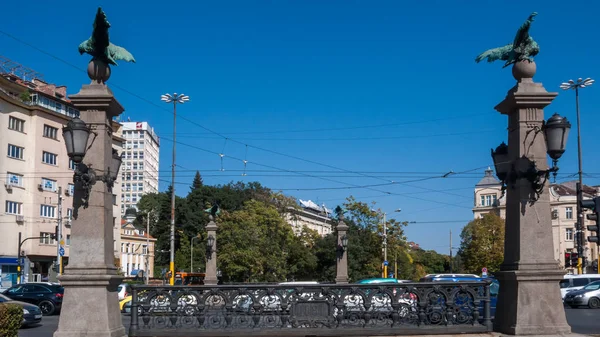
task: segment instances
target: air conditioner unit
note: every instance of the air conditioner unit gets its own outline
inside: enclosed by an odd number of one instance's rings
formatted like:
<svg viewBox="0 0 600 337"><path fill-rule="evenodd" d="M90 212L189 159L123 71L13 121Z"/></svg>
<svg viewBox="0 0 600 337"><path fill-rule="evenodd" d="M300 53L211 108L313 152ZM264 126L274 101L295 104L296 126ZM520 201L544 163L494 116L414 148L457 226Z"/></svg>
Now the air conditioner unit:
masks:
<svg viewBox="0 0 600 337"><path fill-rule="evenodd" d="M38 189L42 191L44 190L43 185L42 184L38 184Z"/></svg>
<svg viewBox="0 0 600 337"><path fill-rule="evenodd" d="M552 220L553 219L558 219L558 211L557 209L553 209L551 213Z"/></svg>
<svg viewBox="0 0 600 337"><path fill-rule="evenodd" d="M65 195L68 196L72 195L71 194L70 190L68 189L65 190Z"/></svg>
<svg viewBox="0 0 600 337"><path fill-rule="evenodd" d="M71 227L72 223L71 224L71 220L67 220L64 222L66 228L67 227Z"/></svg>
<svg viewBox="0 0 600 337"><path fill-rule="evenodd" d="M12 192L12 185L7 183L5 183L5 187L8 192Z"/></svg>
<svg viewBox="0 0 600 337"><path fill-rule="evenodd" d="M25 221L25 217L22 215L16 215L16 222L23 222Z"/></svg>

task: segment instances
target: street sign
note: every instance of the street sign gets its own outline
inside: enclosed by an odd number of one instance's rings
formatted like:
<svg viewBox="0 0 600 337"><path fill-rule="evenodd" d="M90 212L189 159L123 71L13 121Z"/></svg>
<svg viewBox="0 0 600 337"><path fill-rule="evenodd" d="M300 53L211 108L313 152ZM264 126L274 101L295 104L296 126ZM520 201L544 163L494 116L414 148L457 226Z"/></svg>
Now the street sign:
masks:
<svg viewBox="0 0 600 337"><path fill-rule="evenodd" d="M65 252L64 248L62 246L59 248L59 252L60 256L64 256Z"/></svg>
<svg viewBox="0 0 600 337"><path fill-rule="evenodd" d="M488 271L489 270L485 267L482 268L482 273L487 273Z"/></svg>
<svg viewBox="0 0 600 337"><path fill-rule="evenodd" d="M63 245L64 247L65 243L64 239L61 239L59 243L62 247Z"/></svg>
<svg viewBox="0 0 600 337"><path fill-rule="evenodd" d="M388 266L389 265L388 261L384 261L384 266Z"/></svg>

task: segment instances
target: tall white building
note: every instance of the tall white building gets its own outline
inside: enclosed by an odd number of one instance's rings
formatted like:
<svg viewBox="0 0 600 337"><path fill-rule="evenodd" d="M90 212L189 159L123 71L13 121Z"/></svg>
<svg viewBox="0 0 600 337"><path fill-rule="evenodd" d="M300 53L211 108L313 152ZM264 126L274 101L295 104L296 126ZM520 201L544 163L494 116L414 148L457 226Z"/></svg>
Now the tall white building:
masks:
<svg viewBox="0 0 600 337"><path fill-rule="evenodd" d="M121 136L125 141L123 148L121 172L121 215L125 214L126 209L131 207L136 208L137 203L141 198L143 194L158 192L159 149L160 145L159 139L154 130L147 122L122 122Z"/></svg>

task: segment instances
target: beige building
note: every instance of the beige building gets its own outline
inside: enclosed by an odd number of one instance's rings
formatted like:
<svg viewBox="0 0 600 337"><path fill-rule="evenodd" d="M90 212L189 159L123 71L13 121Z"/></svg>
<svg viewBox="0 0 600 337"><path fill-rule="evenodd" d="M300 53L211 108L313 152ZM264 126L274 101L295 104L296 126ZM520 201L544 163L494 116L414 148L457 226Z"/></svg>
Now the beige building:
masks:
<svg viewBox="0 0 600 337"><path fill-rule="evenodd" d="M576 252L575 243L575 233L576 211L577 206L575 181L571 181L560 184L550 184L550 199L552 214L552 224L555 252L554 250L555 259L559 261L561 266L565 266L565 253ZM483 214L494 212L504 219L506 213L505 196L502 196L500 181L496 178L492 169L488 168L485 172L484 176L476 185L474 191L474 205L473 210L474 218L481 218ZM590 266L594 260L597 260L598 254L598 250L596 244L587 243L587 236L592 234L586 229L584 233L584 255L588 260L588 268L591 270ZM599 194L598 188L584 185L583 192L584 199L589 199ZM586 219L584 227L590 224L590 221ZM569 272L573 272L573 268L569 268Z"/></svg>
<svg viewBox="0 0 600 337"><path fill-rule="evenodd" d="M53 277L52 267L57 258L58 244L51 236L57 227L59 215L62 215L62 237L64 252L63 263L68 264L71 225L74 163L68 158L62 136L62 128L72 117L80 115L67 98L66 87L47 83L38 79L26 80L14 74L0 73L0 148L3 152L0 158L0 219L1 228L0 243L0 287L5 288L16 282L16 275L19 232L24 242L21 248L24 281L38 281ZM116 216L118 216L120 198L114 196ZM120 138L115 138L114 146L120 149ZM59 209L59 198L62 198L62 207ZM119 225L114 232L119 233Z"/></svg>
<svg viewBox="0 0 600 337"><path fill-rule="evenodd" d="M158 193L159 151L160 143L158 137L151 126L146 122L123 122L121 129L122 136L125 141L122 156L123 161L121 168L121 215L124 215L126 210L131 207L136 208L138 202L143 194L150 193Z"/></svg>
<svg viewBox="0 0 600 337"><path fill-rule="evenodd" d="M292 207L288 207L288 211L284 216L288 224L291 225L296 235L300 235L301 231L305 227L315 231L322 236L325 236L333 231L333 225L334 221L329 217L330 211L324 206L322 207L309 200L307 201L299 200L301 207L297 208Z"/></svg>
<svg viewBox="0 0 600 337"><path fill-rule="evenodd" d="M138 271L148 272L151 278L154 274L154 255L156 239L152 237L143 229L135 228L133 224L127 222L122 220L121 230L120 234L121 240L120 244L121 248L120 251L121 256L120 260L121 264L120 267L123 274L127 277L142 276Z"/></svg>

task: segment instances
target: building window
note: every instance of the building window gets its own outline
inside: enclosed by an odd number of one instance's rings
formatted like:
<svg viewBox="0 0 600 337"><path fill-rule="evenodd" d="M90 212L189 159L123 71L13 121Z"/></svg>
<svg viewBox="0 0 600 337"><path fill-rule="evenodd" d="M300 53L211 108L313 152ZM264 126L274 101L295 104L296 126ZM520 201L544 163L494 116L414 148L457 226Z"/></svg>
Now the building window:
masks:
<svg viewBox="0 0 600 337"><path fill-rule="evenodd" d="M56 244L56 240L53 238L51 237L55 234L51 233L45 232L40 232L40 243L43 244L54 245Z"/></svg>
<svg viewBox="0 0 600 337"><path fill-rule="evenodd" d="M573 208L571 207L566 207L565 214L565 218L568 219L573 219Z"/></svg>
<svg viewBox="0 0 600 337"><path fill-rule="evenodd" d="M71 196L75 195L74 194L74 184L70 184L69 182L68 186L68 190Z"/></svg>
<svg viewBox="0 0 600 337"><path fill-rule="evenodd" d="M565 235L565 240L568 241L573 241L573 230L572 228L568 228L567 230L566 228Z"/></svg>
<svg viewBox="0 0 600 337"><path fill-rule="evenodd" d="M8 149L7 153L8 157L18 159L23 159L24 148L23 147L15 146L17 145L8 144Z"/></svg>
<svg viewBox="0 0 600 337"><path fill-rule="evenodd" d="M5 204L5 213L9 214L20 215L22 214L22 203L11 201L7 200Z"/></svg>
<svg viewBox="0 0 600 337"><path fill-rule="evenodd" d="M70 246L71 236L69 233L67 236L66 234L66 245L69 246Z"/></svg>
<svg viewBox="0 0 600 337"><path fill-rule="evenodd" d="M40 215L41 217L50 218L55 218L56 211L56 207L55 206L47 205L42 204L40 207Z"/></svg>
<svg viewBox="0 0 600 337"><path fill-rule="evenodd" d="M6 180L9 185L14 186L23 187L23 176L19 174L8 172L7 175L7 180Z"/></svg>
<svg viewBox="0 0 600 337"><path fill-rule="evenodd" d="M143 250L142 252L144 255L148 254L148 247L145 245L142 246Z"/></svg>
<svg viewBox="0 0 600 337"><path fill-rule="evenodd" d="M481 195L480 198L480 206L487 207L491 206L495 206L497 203L497 195L495 194L490 194L486 195Z"/></svg>
<svg viewBox="0 0 600 337"><path fill-rule="evenodd" d="M11 116L9 116L9 123L8 127L11 131L12 130L20 132L24 132L24 125L25 121Z"/></svg>
<svg viewBox="0 0 600 337"><path fill-rule="evenodd" d="M49 179L45 178L42 178L42 188L43 190L55 192L57 187L57 182L54 180Z"/></svg>
<svg viewBox="0 0 600 337"><path fill-rule="evenodd" d="M43 163L56 166L57 164L57 155L49 152L43 151L43 156L42 161Z"/></svg>
<svg viewBox="0 0 600 337"><path fill-rule="evenodd" d="M69 169L71 170L75 170L76 168L76 163L71 159L69 159Z"/></svg>
<svg viewBox="0 0 600 337"><path fill-rule="evenodd" d="M44 125L43 130L43 136L49 138L57 140L58 129L54 127L48 125Z"/></svg>
<svg viewBox="0 0 600 337"><path fill-rule="evenodd" d="M72 219L73 214L73 210L72 208L68 208L67 211L67 219L70 220Z"/></svg>

